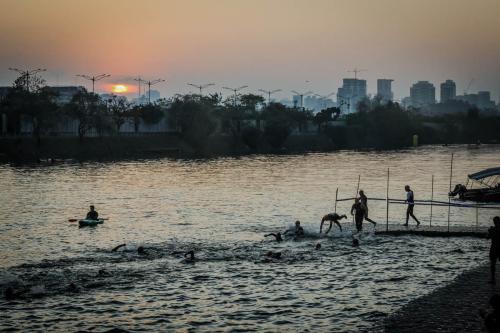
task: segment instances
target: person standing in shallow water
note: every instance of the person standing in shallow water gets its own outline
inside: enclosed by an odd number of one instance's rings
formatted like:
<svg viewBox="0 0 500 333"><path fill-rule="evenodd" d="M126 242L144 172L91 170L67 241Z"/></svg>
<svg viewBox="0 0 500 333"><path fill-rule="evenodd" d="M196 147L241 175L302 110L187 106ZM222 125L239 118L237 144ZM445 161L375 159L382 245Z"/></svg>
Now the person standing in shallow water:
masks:
<svg viewBox="0 0 500 333"><path fill-rule="evenodd" d="M496 278L495 274L496 268L496 264L497 260L500 260L500 217L498 216L493 217L494 226L489 228L488 232L488 236L491 240L490 252L489 253L490 263L490 267L491 279L489 283L496 284Z"/></svg>
<svg viewBox="0 0 500 333"><path fill-rule="evenodd" d="M355 219L356 228L358 232L361 232L362 230L363 218L364 220L365 214L364 206L361 202L359 198L355 198L355 201L351 209L351 215L354 215Z"/></svg>
<svg viewBox="0 0 500 333"><path fill-rule="evenodd" d="M359 197L361 202L364 206L365 214L364 219L374 225L374 227L376 226L376 222L372 220L368 217L368 210L367 201L368 199L363 190L360 190L359 193Z"/></svg>
<svg viewBox="0 0 500 333"><path fill-rule="evenodd" d="M409 185L405 185L406 197L406 198L405 202L408 204L406 214L406 223L403 225L408 226L409 219L410 215L417 223L417 228L420 224L420 223L413 213L414 207L414 192L411 190Z"/></svg>

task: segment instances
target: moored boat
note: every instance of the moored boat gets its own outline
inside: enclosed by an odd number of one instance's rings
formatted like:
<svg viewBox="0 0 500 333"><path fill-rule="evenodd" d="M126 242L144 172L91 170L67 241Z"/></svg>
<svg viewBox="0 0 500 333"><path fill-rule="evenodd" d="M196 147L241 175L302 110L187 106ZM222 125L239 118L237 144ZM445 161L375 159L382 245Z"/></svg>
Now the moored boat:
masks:
<svg viewBox="0 0 500 333"><path fill-rule="evenodd" d="M468 175L468 179L466 185L458 184L455 186L454 190L449 193L450 197L458 197L458 199L463 200L479 202L500 202L500 166L495 168L489 168L473 174ZM481 187L474 188L477 183Z"/></svg>

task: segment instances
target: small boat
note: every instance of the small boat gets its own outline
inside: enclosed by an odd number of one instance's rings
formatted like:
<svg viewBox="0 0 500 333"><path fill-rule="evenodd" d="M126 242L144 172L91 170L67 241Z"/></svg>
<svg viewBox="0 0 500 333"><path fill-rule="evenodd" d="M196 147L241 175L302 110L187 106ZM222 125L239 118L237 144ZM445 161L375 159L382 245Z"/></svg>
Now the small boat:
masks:
<svg viewBox="0 0 500 333"><path fill-rule="evenodd" d="M82 219L84 220L79 220L79 226L82 227L91 226L95 226L99 224L101 224L105 221L102 219L95 220L89 219Z"/></svg>
<svg viewBox="0 0 500 333"><path fill-rule="evenodd" d="M449 193L450 198L458 196L458 199L479 202L500 202L500 167L495 168L489 168L473 174L468 175L468 179L466 185L458 184L455 186L454 190ZM479 184L480 188L473 188L475 184Z"/></svg>

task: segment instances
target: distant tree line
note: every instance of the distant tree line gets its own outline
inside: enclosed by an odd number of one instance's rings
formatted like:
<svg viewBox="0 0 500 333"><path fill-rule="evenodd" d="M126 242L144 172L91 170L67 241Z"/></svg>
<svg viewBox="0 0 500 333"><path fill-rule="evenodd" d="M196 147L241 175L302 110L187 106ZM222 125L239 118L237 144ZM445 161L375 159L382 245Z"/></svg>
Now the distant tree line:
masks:
<svg viewBox="0 0 500 333"><path fill-rule="evenodd" d="M22 118L26 117L31 120L33 127L33 136L40 142L42 134L49 133L57 124L63 115L78 120L78 135L81 140L94 127L100 135L107 133L118 133L121 127L127 119L133 119L136 132L141 120L147 123L157 123L163 116L162 106L164 101L145 105L133 105L122 98L115 96L105 99L94 93L89 92L84 89L76 93L68 103L63 104L57 103L58 94L55 90L45 85L45 80L37 75L32 75L28 78L22 75L15 80L12 88L0 102L0 114L7 114L7 133L13 135L20 135Z"/></svg>
<svg viewBox="0 0 500 333"><path fill-rule="evenodd" d="M133 119L136 132L140 122L156 123L166 114L182 139L198 151L208 150L217 136L247 151L263 152L281 150L293 132L312 134L329 149L348 148L370 148L385 149L406 147L412 144L413 135L418 135L420 144L495 142L500 142L500 116L491 113L483 114L476 108L471 107L466 113L448 114L431 117L425 116L415 109L406 109L393 102L384 102L377 98L364 100L357 105L357 112L345 115L336 107L326 108L315 114L311 111L296 107L289 107L279 103L265 103L262 96L252 94L238 95L236 102L232 96L224 101L220 94L202 96L198 94L176 95L170 99L146 105L132 105L124 99L115 97L104 100L97 95L83 90L75 95L66 105L58 105L55 101L56 96L40 77L30 77L30 90L26 89L26 78L20 77L14 82L13 88L0 103L0 113L7 113L9 121L8 132L14 134L18 133L21 115L33 118L33 135L40 141L41 134L49 131L63 114L78 120L78 134L81 140L92 127L100 134L109 133L118 133L127 119Z"/></svg>

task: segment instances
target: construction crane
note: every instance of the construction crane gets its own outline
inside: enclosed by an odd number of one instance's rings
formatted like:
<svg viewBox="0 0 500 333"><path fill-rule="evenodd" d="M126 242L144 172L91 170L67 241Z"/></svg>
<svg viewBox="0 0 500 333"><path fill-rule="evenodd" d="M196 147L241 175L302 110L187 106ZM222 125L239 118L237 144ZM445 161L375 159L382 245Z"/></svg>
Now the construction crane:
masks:
<svg viewBox="0 0 500 333"><path fill-rule="evenodd" d="M468 92L470 88L474 81L474 78L472 78L469 82L466 88L465 90L464 88L464 96L467 95Z"/></svg>
<svg viewBox="0 0 500 333"><path fill-rule="evenodd" d="M347 71L349 72L353 72L355 77L353 78L357 79L357 74L361 72L367 71L366 69L362 69L354 68L353 70Z"/></svg>
<svg viewBox="0 0 500 333"><path fill-rule="evenodd" d="M260 89L258 91L262 92L268 95L268 104L270 104L271 100L271 95L273 94L281 91L281 89L272 90L268 90Z"/></svg>
<svg viewBox="0 0 500 333"><path fill-rule="evenodd" d="M239 91L243 89L248 87L249 86L245 85L237 88L226 87L223 87L223 89L229 90L234 92L234 107L236 107L236 103L238 94L238 90Z"/></svg>
<svg viewBox="0 0 500 333"><path fill-rule="evenodd" d="M138 82L138 97L140 100L141 96L141 83L146 83L147 81L142 79L140 76L138 77L133 79L133 80Z"/></svg>
<svg viewBox="0 0 500 333"><path fill-rule="evenodd" d="M210 86L214 86L216 84L214 83L198 84L188 83L186 84L197 88L198 88L200 93L200 96L202 96L202 90Z"/></svg>
<svg viewBox="0 0 500 333"><path fill-rule="evenodd" d="M311 91L306 92L302 93L298 92L294 90L292 90L292 94L293 93L297 95L300 96L300 106L303 110L303 97L309 95L314 93Z"/></svg>

